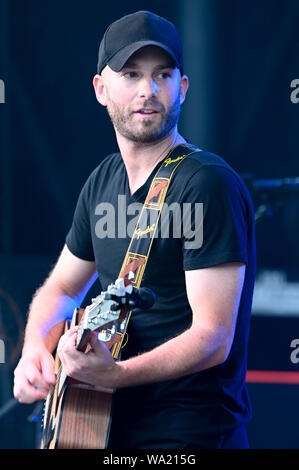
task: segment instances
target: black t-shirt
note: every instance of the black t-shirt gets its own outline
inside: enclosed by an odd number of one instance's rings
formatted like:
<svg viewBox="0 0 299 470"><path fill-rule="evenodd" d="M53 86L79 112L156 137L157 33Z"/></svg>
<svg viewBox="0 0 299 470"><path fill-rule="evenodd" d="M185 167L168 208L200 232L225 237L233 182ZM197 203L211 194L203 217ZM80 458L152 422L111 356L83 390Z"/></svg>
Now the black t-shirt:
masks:
<svg viewBox="0 0 299 470"><path fill-rule="evenodd" d="M137 310L131 317L128 329L128 341L122 352L122 359L147 351L184 331L191 323L192 313L187 299L184 271L204 268L229 262L242 262L246 264L246 272L233 343L227 360L222 364L204 371L173 380L120 389L116 392L111 433L115 447L133 447L145 443L158 436L160 440L171 438L181 442L195 443L202 433L224 432L248 421L252 413L245 382L250 317L255 271L255 249L254 216L251 200L246 187L234 170L220 157L206 151L197 151L184 159L173 175L166 198L167 217L163 219L162 213L141 286L150 287L156 293L156 302L149 311ZM131 196L125 167L120 154L116 153L105 158L89 177L80 194L75 212L72 226L66 238L67 246L73 254L82 259L95 261L103 290L117 279L130 241L130 227L134 226L138 212L143 204L153 178L161 163L157 165L145 183ZM169 233L163 232L162 220L168 220ZM190 147L182 144L182 153ZM187 230L184 226L184 220L189 220Z"/></svg>

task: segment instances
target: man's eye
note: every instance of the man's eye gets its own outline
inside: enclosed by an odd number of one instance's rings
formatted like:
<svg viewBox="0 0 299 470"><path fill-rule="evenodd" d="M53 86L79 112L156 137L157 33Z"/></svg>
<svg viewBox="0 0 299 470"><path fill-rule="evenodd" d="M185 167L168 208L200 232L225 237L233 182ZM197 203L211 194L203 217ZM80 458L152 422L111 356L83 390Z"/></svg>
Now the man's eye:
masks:
<svg viewBox="0 0 299 470"><path fill-rule="evenodd" d="M129 78L129 79L132 78L136 78L138 76L137 72L129 71L130 72L126 72L124 75L124 77Z"/></svg>
<svg viewBox="0 0 299 470"><path fill-rule="evenodd" d="M170 77L170 74L167 72L161 72L158 74L158 78L162 79L166 79Z"/></svg>

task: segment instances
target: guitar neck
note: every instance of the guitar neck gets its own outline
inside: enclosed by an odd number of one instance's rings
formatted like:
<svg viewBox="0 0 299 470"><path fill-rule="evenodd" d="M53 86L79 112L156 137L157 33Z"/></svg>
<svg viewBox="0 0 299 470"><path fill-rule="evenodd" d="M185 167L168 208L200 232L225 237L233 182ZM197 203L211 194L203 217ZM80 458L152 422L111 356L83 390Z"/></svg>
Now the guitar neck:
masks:
<svg viewBox="0 0 299 470"><path fill-rule="evenodd" d="M85 352L89 343L92 334L91 330L85 328L80 336L80 338L77 338L77 340L76 349L81 352ZM80 325L79 328L80 330Z"/></svg>

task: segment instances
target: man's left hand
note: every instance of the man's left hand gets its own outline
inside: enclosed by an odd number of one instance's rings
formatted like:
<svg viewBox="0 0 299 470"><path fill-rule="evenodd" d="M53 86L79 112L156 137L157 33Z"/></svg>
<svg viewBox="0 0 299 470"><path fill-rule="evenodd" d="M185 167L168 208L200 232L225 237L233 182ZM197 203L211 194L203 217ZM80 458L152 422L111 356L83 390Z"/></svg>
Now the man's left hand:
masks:
<svg viewBox="0 0 299 470"><path fill-rule="evenodd" d="M82 383L85 383L97 387L111 389L115 388L116 379L119 373L119 368L106 345L98 339L98 335L93 331L90 341L90 349L85 353L81 352L76 349L76 340L78 327L74 327L67 331L61 338L58 345L57 352L63 366L65 373L70 377Z"/></svg>

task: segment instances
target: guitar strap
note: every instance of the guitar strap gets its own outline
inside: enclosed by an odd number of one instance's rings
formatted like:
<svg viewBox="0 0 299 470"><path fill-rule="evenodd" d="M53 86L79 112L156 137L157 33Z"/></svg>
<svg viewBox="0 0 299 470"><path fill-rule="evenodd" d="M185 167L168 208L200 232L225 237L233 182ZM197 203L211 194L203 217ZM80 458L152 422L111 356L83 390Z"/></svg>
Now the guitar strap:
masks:
<svg viewBox="0 0 299 470"><path fill-rule="evenodd" d="M120 271L119 278L123 278L128 277L130 272L134 272L134 277L132 281L133 287L139 288L141 283L149 256L151 247L156 233L161 212L170 182L175 171L185 158L200 150L191 144L183 144L174 148L163 160L153 179L133 233L129 246ZM121 332L116 332L119 336L112 346L111 353L115 359L119 359L121 350L126 333L127 327L131 314L129 311L124 322L124 327Z"/></svg>

